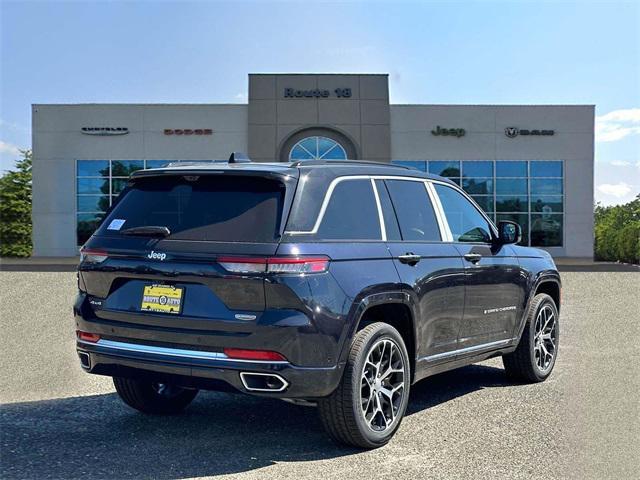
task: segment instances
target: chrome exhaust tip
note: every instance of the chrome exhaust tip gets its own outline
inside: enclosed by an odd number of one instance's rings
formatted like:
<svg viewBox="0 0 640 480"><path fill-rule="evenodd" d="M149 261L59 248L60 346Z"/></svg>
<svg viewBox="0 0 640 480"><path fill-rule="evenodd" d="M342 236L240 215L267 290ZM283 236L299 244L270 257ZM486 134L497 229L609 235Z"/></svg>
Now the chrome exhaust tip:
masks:
<svg viewBox="0 0 640 480"><path fill-rule="evenodd" d="M290 385L282 376L275 374L260 373L248 372L241 372L240 375L241 380L244 387L247 391L256 392L282 392Z"/></svg>
<svg viewBox="0 0 640 480"><path fill-rule="evenodd" d="M91 367L91 361L90 356L87 352L77 351L78 354L82 368L85 369L89 370Z"/></svg>

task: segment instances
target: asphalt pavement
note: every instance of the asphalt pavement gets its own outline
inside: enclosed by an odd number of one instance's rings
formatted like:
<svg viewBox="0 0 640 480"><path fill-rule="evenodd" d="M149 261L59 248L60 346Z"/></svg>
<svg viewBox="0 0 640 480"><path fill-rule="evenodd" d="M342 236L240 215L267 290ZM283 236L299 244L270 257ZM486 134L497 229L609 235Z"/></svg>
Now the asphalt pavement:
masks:
<svg viewBox="0 0 640 480"><path fill-rule="evenodd" d="M253 479L446 478L594 478L637 478L640 465L640 272L563 272L564 302L561 314L560 354L552 376L540 385L511 384L504 375L500 358L429 378L413 386L408 413L392 443L372 452L336 446L324 434L314 408L239 395L202 392L183 414L170 417L145 416L122 405L109 378L87 375L80 369L74 347L74 326L71 312L76 286L74 272L1 272L0 277L1 372L0 382L0 479L92 478L143 478L166 479L214 477Z"/></svg>

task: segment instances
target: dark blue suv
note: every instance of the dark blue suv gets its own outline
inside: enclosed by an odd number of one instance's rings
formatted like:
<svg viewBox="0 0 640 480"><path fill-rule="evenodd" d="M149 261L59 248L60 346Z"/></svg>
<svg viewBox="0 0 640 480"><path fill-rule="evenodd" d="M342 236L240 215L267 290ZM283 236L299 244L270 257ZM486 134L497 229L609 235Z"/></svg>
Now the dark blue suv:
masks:
<svg viewBox="0 0 640 480"><path fill-rule="evenodd" d="M82 367L90 373L112 376L118 393L126 404L146 413L175 413L186 407L201 389L233 391L317 405L324 426L336 441L367 448L385 445L397 430L406 410L411 384L427 376L501 355L508 375L531 382L543 381L552 371L559 347L560 277L548 253L515 245L522 237L518 225L504 221L495 226L465 192L447 179L396 166L364 162L253 163L233 156L228 163L194 163L136 172L82 252L79 268L79 295L74 307L77 330L77 349Z"/></svg>

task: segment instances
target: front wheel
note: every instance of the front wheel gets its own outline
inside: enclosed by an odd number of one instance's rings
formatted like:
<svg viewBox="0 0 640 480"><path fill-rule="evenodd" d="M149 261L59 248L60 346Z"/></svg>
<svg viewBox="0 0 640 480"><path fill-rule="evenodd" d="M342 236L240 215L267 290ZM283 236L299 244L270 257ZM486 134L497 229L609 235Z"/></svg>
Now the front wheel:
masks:
<svg viewBox="0 0 640 480"><path fill-rule="evenodd" d="M365 448L375 448L385 445L395 433L399 427L407 407L410 385L410 371L408 354L403 339L396 329L386 323L373 323L357 333L352 343L342 380L337 389L328 397L319 400L318 405L321 421L329 434L336 442Z"/></svg>
<svg viewBox="0 0 640 480"><path fill-rule="evenodd" d="M559 314L555 302L548 294L538 294L534 298L528 312L525 327L518 346L514 352L503 356L503 362L507 375L515 379L531 382L540 382L545 380L552 372L558 354L559 338Z"/></svg>
<svg viewBox="0 0 640 480"><path fill-rule="evenodd" d="M113 380L116 390L121 399L128 405L144 413L159 414L174 414L179 412L188 406L198 393L198 390L192 389L186 389L175 385L139 380L118 377L114 377Z"/></svg>

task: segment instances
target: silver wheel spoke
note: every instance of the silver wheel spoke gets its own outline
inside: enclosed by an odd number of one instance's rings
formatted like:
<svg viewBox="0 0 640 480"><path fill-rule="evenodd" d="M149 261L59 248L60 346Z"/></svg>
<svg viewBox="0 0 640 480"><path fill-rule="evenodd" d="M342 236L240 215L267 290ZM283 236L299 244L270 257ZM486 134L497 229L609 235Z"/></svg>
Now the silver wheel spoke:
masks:
<svg viewBox="0 0 640 480"><path fill-rule="evenodd" d="M404 393L405 371L404 360L398 346L392 341L388 339L382 339L372 346L367 354L361 377L360 398L363 417L371 429L378 432L386 430L395 422L399 409L402 404Z"/></svg>
<svg viewBox="0 0 640 480"><path fill-rule="evenodd" d="M536 317L535 325L534 346L533 348L534 352L535 362L539 370L544 373L551 367L556 353L556 330L557 326L555 313L550 305L547 304L542 306Z"/></svg>

